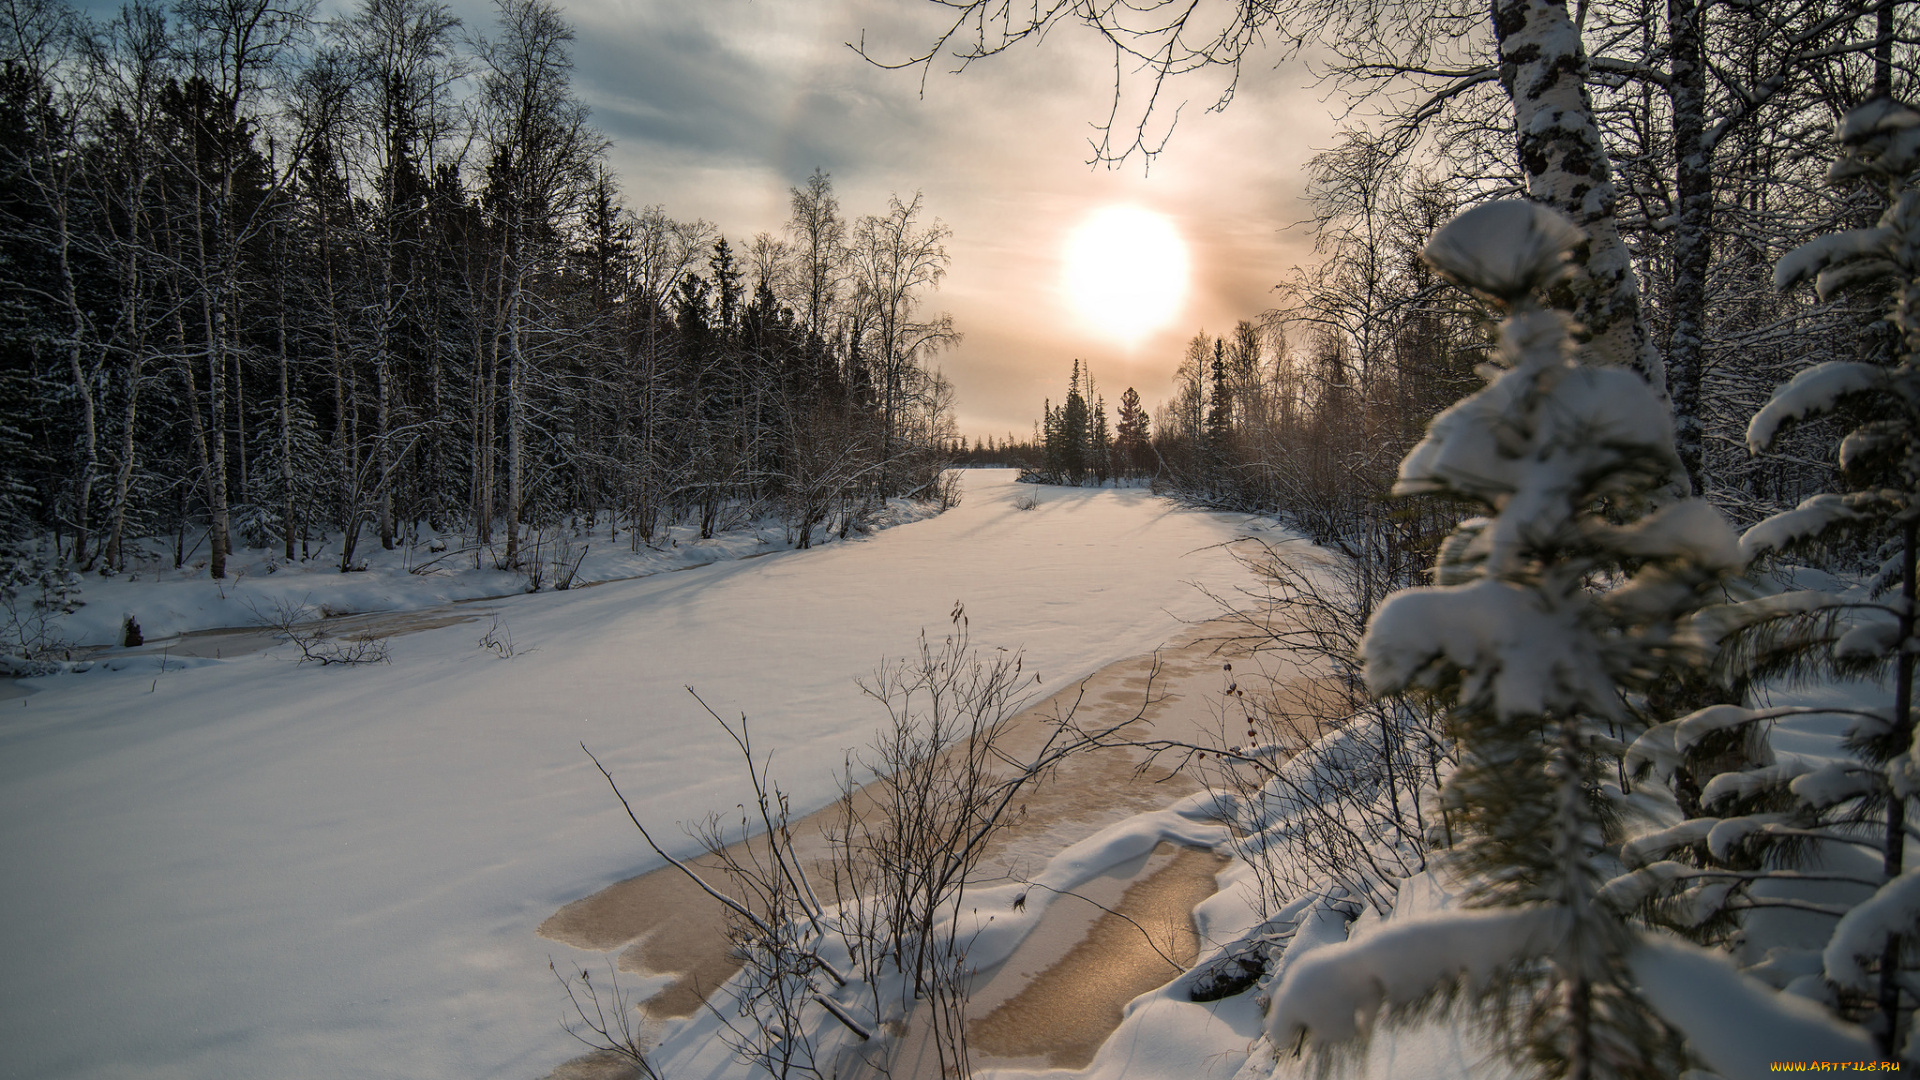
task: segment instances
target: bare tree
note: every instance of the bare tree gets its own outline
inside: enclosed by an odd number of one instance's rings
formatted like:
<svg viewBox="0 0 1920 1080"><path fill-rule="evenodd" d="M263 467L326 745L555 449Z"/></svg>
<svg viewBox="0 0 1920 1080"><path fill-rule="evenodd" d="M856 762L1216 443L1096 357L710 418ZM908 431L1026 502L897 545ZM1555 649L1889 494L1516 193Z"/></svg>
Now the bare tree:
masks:
<svg viewBox="0 0 1920 1080"><path fill-rule="evenodd" d="M839 211L838 201L833 193L829 175L817 169L802 187L790 189L791 212L787 227L794 263L793 297L796 309L804 319L804 328L824 346L831 310L836 301L846 272L846 224Z"/></svg>
<svg viewBox="0 0 1920 1080"><path fill-rule="evenodd" d="M574 210L591 179L590 163L605 144L586 124L587 109L571 92L571 30L550 0L497 0L499 38L482 44L482 128L488 154L489 207L499 235L492 354L504 359L507 394L506 564L518 565L519 531L526 495L524 491L530 364L527 336L534 331L535 312L526 291L531 274L556 253L553 231Z"/></svg>
<svg viewBox="0 0 1920 1080"><path fill-rule="evenodd" d="M241 201L248 174L263 168L251 143L252 133L266 117L269 103L262 101L309 35L315 0L188 0L180 5L186 65L206 94L201 122L192 125L189 152L195 156L182 170L190 179L193 221L189 267L200 312L207 380L207 500L210 514L209 573L214 579L225 577L225 560L231 552L228 449L229 365L237 363L234 317L244 244L265 225L265 200Z"/></svg>
<svg viewBox="0 0 1920 1080"><path fill-rule="evenodd" d="M938 288L950 261L944 245L952 230L936 219L929 225L920 225L923 197L917 190L909 203L891 196L887 215L866 215L854 226L853 255L861 305L871 314L866 333L871 348L867 358L875 373L881 413L881 495L893 495L892 463L897 455L902 416L916 390L917 362L924 356L960 340L950 315L944 313L927 320L916 318L925 293Z"/></svg>
<svg viewBox="0 0 1920 1080"><path fill-rule="evenodd" d="M382 547L394 547L396 366L408 360L407 321L431 279L413 269L425 260L427 177L455 119L451 96L453 83L465 73L455 48L459 21L437 0L366 0L330 28L355 69L347 118L355 151L348 164L360 170L360 189L369 195L372 256L378 277L370 315L370 338L375 385L374 475L378 478L372 495Z"/></svg>
<svg viewBox="0 0 1920 1080"><path fill-rule="evenodd" d="M93 176L93 199L114 211L101 216L103 246L114 269L120 310L109 339L121 358L123 404L103 560L110 568L124 568L124 550L137 453L136 430L147 363L154 358L153 315L148 305L156 259L150 257L155 245L152 208L158 197L159 150L156 146L161 86L169 73L172 48L162 11L144 2L123 8L117 17L84 39L84 58L97 98L90 110L94 138L113 148L104 167Z"/></svg>

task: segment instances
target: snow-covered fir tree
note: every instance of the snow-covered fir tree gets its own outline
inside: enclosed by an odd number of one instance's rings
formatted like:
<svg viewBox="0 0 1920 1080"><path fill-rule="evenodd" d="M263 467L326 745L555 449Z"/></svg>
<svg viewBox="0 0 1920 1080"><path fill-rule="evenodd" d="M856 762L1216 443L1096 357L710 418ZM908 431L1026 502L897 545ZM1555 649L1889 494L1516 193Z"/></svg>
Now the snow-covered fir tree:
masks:
<svg viewBox="0 0 1920 1080"><path fill-rule="evenodd" d="M1850 490L1821 493L1752 527L1741 540L1746 553L1757 557L1827 547L1846 537L1865 538L1875 572L1859 587L1785 592L1706 612L1701 621L1724 646L1728 667L1744 678L1891 676L1891 708L1838 710L1850 719L1840 759L1823 764L1794 759L1721 775L1708 786L1730 794L1769 796L1772 804L1749 813L1726 810L1693 826L1720 851L1785 835L1824 859L1838 847L1877 849L1878 890L1836 920L1827 948L1803 978L1805 992L1834 1001L1867 1020L1883 1058L1920 1054L1910 1029L1915 995L1904 980L1920 942L1920 875L1904 859L1914 796L1920 793L1920 752L1914 749L1913 697L1916 561L1920 559L1920 194L1907 181L1920 161L1920 112L1883 96L1852 110L1840 124L1841 156L1828 175L1835 185L1879 189L1887 206L1874 226L1826 235L1793 250L1777 264L1776 284L1786 290L1811 279L1822 301L1862 287L1887 290L1896 346L1884 360L1827 361L1806 369L1777 391L1748 427L1749 449L1763 454L1789 424L1849 405L1861 421L1840 441L1838 459ZM1725 709L1707 711L1687 721L1698 730L1754 727L1795 709Z"/></svg>
<svg viewBox="0 0 1920 1080"><path fill-rule="evenodd" d="M1481 369L1488 385L1442 414L1400 468L1397 494L1439 493L1480 505L1488 512L1463 522L1441 548L1432 585L1395 593L1374 614L1363 648L1368 685L1377 694L1432 694L1447 704L1461 762L1441 794L1457 834L1446 864L1465 908L1409 923L1294 970L1278 992L1268 1029L1278 1045L1309 1033L1317 1043L1337 1043L1356 1034L1355 1006L1469 1005L1499 1044L1546 1076L1671 1077L1684 1066L1679 1035L1641 995L1632 963L1639 934L1597 896L1614 866L1608 848L1636 801L1614 779L1623 740L1642 725L1635 693L1686 656L1678 621L1710 598L1710 587L1741 566L1733 532L1704 501L1667 498L1678 470L1668 409L1631 367L1584 364L1571 351L1569 319L1536 299L1562 278L1582 232L1562 215L1538 204L1508 200L1468 210L1436 234L1425 255L1444 274L1505 310L1496 362Z"/></svg>

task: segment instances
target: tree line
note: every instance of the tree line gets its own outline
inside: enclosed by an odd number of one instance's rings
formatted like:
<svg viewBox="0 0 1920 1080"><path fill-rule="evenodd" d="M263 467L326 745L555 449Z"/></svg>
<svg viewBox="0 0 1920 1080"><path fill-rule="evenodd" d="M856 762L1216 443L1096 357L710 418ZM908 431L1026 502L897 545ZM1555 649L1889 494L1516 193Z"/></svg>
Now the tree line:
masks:
<svg viewBox="0 0 1920 1080"><path fill-rule="evenodd" d="M792 189L784 233L733 244L712 225L626 204L571 79L572 30L549 0L499 0L493 27L473 36L436 0L366 0L323 22L312 0L137 0L103 22L86 19L59 0L6 0L0 99L0 534L52 534L60 558L73 569L124 569L133 538L173 533L176 562L204 524L208 573L219 579L237 543L275 547L290 560L335 541L340 569L352 569L364 537L390 548L422 528L460 532L514 566L530 533L574 514L645 545L675 522L697 522L703 538L741 518L776 512L802 547L828 528L854 528L879 498L930 492L953 441L951 386L927 360L958 337L950 318L924 306L946 272L948 232L916 194L849 220L823 172Z"/></svg>

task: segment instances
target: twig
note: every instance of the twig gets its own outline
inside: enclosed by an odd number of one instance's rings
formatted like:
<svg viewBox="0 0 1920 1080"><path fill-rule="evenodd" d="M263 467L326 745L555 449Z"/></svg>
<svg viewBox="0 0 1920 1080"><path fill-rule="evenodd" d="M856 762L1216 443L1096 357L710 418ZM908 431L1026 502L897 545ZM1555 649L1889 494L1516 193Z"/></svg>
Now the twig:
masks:
<svg viewBox="0 0 1920 1080"><path fill-rule="evenodd" d="M1167 955L1153 940L1149 931L1135 920L1123 913L1108 907L1089 897L1074 891L1057 889L1035 881L1023 879L1014 879L1030 888L1040 888L1056 895L1072 897L1083 901L1099 909L1107 914L1123 920L1136 928L1149 946L1161 959L1177 971L1185 971L1186 967Z"/></svg>

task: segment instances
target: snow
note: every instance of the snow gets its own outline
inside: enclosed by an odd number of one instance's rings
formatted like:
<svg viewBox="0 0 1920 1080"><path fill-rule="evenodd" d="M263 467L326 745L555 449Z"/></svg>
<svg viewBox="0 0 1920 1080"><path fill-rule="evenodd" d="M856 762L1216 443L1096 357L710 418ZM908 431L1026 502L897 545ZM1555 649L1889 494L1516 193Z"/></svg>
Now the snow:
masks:
<svg viewBox="0 0 1920 1080"><path fill-rule="evenodd" d="M1776 390L1772 398L1750 421L1746 442L1751 453L1759 454L1769 447L1783 424L1831 409L1843 395L1869 391L1887 384L1887 372L1871 364L1846 361L1828 361L1799 372L1788 383Z"/></svg>
<svg viewBox="0 0 1920 1080"><path fill-rule="evenodd" d="M1322 1042L1343 1042L1370 1027L1381 1005L1402 1006L1424 997L1448 979L1461 978L1476 986L1510 962L1547 953L1566 929L1566 913L1552 907L1464 909L1396 920L1370 936L1318 949L1291 968L1275 993L1267 1021L1267 1033L1274 1045L1291 1045L1303 1030Z"/></svg>
<svg viewBox="0 0 1920 1080"><path fill-rule="evenodd" d="M1422 252L1426 259L1448 277L1503 300L1519 297L1567 272L1569 251L1587 238L1571 220L1547 207L1527 201L1509 199L1476 206L1456 216L1435 234ZM1535 116L1536 128L1544 121L1557 122L1558 114L1545 110Z"/></svg>
<svg viewBox="0 0 1920 1080"><path fill-rule="evenodd" d="M1431 424L1427 435L1403 461L1395 488L1397 495L1446 490L1475 497L1504 510L1487 532L1516 528L1519 520L1534 528L1550 527L1566 502L1596 480L1654 460L1669 471L1674 465L1670 419L1647 384L1631 371L1574 366L1561 360L1525 359L1547 353L1557 355L1566 333L1563 316L1546 310L1515 315L1503 332L1502 355L1513 366L1489 386L1442 412ZM1525 436L1507 418L1518 415L1533 417ZM1496 551L1516 542L1513 536L1498 536L1490 541ZM1535 516L1548 516L1544 527Z"/></svg>
<svg viewBox="0 0 1920 1080"><path fill-rule="evenodd" d="M1665 936L1646 938L1628 959L1648 1002L1687 1038L1689 1049L1720 1075L1730 1078L1765 1075L1771 1062L1815 1060L1853 1062L1878 1060L1874 1045L1860 1030L1837 1022L1818 1006L1796 997L1782 995L1737 971L1724 955Z"/></svg>
<svg viewBox="0 0 1920 1080"><path fill-rule="evenodd" d="M1827 234L1794 248L1776 263L1774 282L1776 288L1784 290L1833 266L1861 256L1887 252L1894 235L1893 231L1885 227L1874 227ZM1823 298L1830 290L1822 286L1820 290Z"/></svg>
<svg viewBox="0 0 1920 1080"><path fill-rule="evenodd" d="M1729 798L1746 799L1764 791L1787 785L1794 779L1814 771L1819 766L1796 755L1789 755L1774 763L1750 770L1722 772L1711 778L1702 790L1700 797L1702 806L1711 807L1719 801Z"/></svg>
<svg viewBox="0 0 1920 1080"><path fill-rule="evenodd" d="M1828 762L1806 774L1796 777L1789 785L1790 791L1805 804L1816 809L1824 809L1852 799L1870 794L1880 788L1884 781L1883 775L1856 762L1842 760Z"/></svg>
<svg viewBox="0 0 1920 1080"><path fill-rule="evenodd" d="M1823 954L1824 973L1827 979L1840 986L1865 992L1871 989L1874 982L1862 962L1879 958L1888 937L1910 933L1920 918L1920 871L1909 870L1882 885L1871 898L1851 909L1839 921Z"/></svg>
<svg viewBox="0 0 1920 1080"><path fill-rule="evenodd" d="M1843 143L1856 143L1876 135L1920 126L1920 113L1890 97L1873 98L1848 111L1839 124L1838 136Z"/></svg>
<svg viewBox="0 0 1920 1080"><path fill-rule="evenodd" d="M1134 815L1056 853L1029 884L1021 881L967 892L957 928L969 968L986 971L1005 960L1059 898L1111 868L1145 856L1164 841L1198 847L1222 846L1227 838L1212 795L1200 791L1163 810ZM1207 1075L1229 1080L1246 1055L1220 1054L1222 1034L1234 1036L1244 1045L1258 1033L1258 1014L1247 995L1206 1004L1193 1003L1184 990L1185 978L1178 978L1129 1004L1121 1026L1102 1047L1087 1071L1075 1075L1090 1078L1191 1075L1187 1068L1204 1054L1219 1057ZM656 1069L677 1080L728 1080L742 1071L724 1045L721 1019L708 1012L673 1027L651 1055ZM1220 913L1216 895L1212 920L1203 915L1199 920L1203 941L1221 919L1240 923L1245 909L1228 901L1229 911ZM911 994L902 981L882 988L881 998ZM816 1039L844 1042L844 1034L824 1024ZM1025 1070L1003 1070L975 1075L1026 1076ZM1015 896L1027 897L1021 908L1012 906ZM944 939L950 921L934 932Z"/></svg>
<svg viewBox="0 0 1920 1080"><path fill-rule="evenodd" d="M337 535L312 544L306 560L287 561L277 549L241 549L228 559L228 579L213 581L205 575L204 532L191 536L185 565L175 570L172 542L157 538L131 544L129 572L112 578L84 577L79 609L56 618L54 632L76 646L120 645L124 617L134 615L150 645L184 632L269 624L282 606L305 607L314 618L363 613L413 611L448 603L521 594L528 590L527 574L497 568L505 544L475 547L463 536L422 529L415 544L384 551L376 538L364 538L355 551L356 572L340 573ZM630 530L610 537L604 519L592 530L573 518L563 528L546 530L538 547L527 545L545 568L547 589L558 579L553 562L578 563L576 586L640 577L792 549L778 522L770 518L702 540L694 523L660 528L652 545L634 545ZM932 517L937 506L896 498L874 517L873 531ZM815 539L820 547L842 542L830 535Z"/></svg>
<svg viewBox="0 0 1920 1080"><path fill-rule="evenodd" d="M578 744L591 745L659 836L738 802L744 788L730 743L683 689L690 683L724 716L746 711L798 813L829 801L844 748L864 744L882 718L853 681L909 647L922 627L938 635L960 599L977 643L1021 647L1043 693L1112 660L1150 650L1213 606L1189 581L1228 595L1245 573L1217 543L1264 527L1240 517L1179 509L1142 491L1014 487L1010 471L972 471L963 503L944 515L852 542L567 591L505 597L490 605L524 651L507 661L477 647L474 623L392 638L389 666L298 666L281 650L158 671L152 663L21 681L26 697L0 699L0 864L0 1073L49 1078L524 1077L541 1075L578 1049L559 1026L565 1001L546 966L600 960L536 938L532 928L563 903L655 866ZM1016 511L1015 494L1039 498L1035 511Z"/></svg>
<svg viewBox="0 0 1920 1080"><path fill-rule="evenodd" d="M1687 864L1669 860L1655 862L1609 880L1595 895L1598 900L1620 912L1630 911L1667 888L1674 882L1695 876L1696 870ZM1681 839L1681 844L1693 841Z"/></svg>
<svg viewBox="0 0 1920 1080"><path fill-rule="evenodd" d="M1836 523L1855 520L1861 516L1848 502L1846 496L1834 493L1821 493L1804 500L1795 509L1776 514L1754 525L1740 536L1741 553L1749 560L1762 554L1783 550L1791 544L1819 536Z"/></svg>
<svg viewBox="0 0 1920 1080"><path fill-rule="evenodd" d="M1612 699L1612 687L1593 636L1581 626L1579 609L1543 610L1534 590L1495 579L1484 579L1465 585L1408 589L1390 596L1374 613L1363 646L1367 687L1376 694L1389 694L1411 687L1432 687L1439 678L1458 671L1463 683L1458 697L1463 702L1489 692L1496 711L1503 716L1539 713L1551 708Z"/></svg>
<svg viewBox="0 0 1920 1080"><path fill-rule="evenodd" d="M1711 734L1780 715L1781 710L1753 710L1731 705L1721 704L1709 706L1689 714L1674 723L1673 744L1677 751L1684 752Z"/></svg>
<svg viewBox="0 0 1920 1080"><path fill-rule="evenodd" d="M1718 819L1702 817L1686 820L1676 825L1638 836L1621 847L1622 862L1631 867L1643 866L1656 858L1679 848L1687 847L1705 840Z"/></svg>
<svg viewBox="0 0 1920 1080"><path fill-rule="evenodd" d="M1616 528L1597 522L1593 528L1604 529L1613 549L1626 556L1653 558L1679 558L1718 573L1735 573L1746 565L1747 559L1720 510L1704 500L1684 500L1669 505L1631 525Z"/></svg>
<svg viewBox="0 0 1920 1080"><path fill-rule="evenodd" d="M1755 833L1765 834L1770 830L1780 827L1793 827L1794 823L1790 815L1778 813L1761 813L1749 815L1724 818L1710 830L1707 840L1709 850L1716 859L1727 860L1734 849Z"/></svg>

